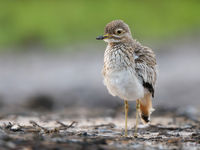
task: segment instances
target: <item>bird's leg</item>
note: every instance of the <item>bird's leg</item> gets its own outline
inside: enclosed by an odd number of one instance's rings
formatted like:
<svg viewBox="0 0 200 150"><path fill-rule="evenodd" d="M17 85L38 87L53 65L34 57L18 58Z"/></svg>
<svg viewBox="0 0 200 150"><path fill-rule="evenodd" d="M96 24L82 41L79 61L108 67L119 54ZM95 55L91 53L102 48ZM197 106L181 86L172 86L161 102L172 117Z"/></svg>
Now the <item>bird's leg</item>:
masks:
<svg viewBox="0 0 200 150"><path fill-rule="evenodd" d="M127 137L127 124L128 110L128 102L129 101L125 100L125 137Z"/></svg>
<svg viewBox="0 0 200 150"><path fill-rule="evenodd" d="M139 119L137 118L139 117L140 105L139 99L137 100L136 101L136 121L135 128L134 137L137 137L138 123Z"/></svg>

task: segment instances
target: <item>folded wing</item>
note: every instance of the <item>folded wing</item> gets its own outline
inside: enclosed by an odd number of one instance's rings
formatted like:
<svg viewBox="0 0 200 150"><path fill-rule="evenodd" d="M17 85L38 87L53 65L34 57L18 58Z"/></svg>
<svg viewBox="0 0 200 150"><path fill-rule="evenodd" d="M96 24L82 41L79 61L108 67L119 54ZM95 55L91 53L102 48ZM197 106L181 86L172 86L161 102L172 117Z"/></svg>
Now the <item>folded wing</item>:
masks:
<svg viewBox="0 0 200 150"><path fill-rule="evenodd" d="M135 70L139 80L141 81L145 89L146 88L152 95L152 97L154 97L155 85L157 77L156 62L155 55L151 49L147 47L146 47L139 46L135 48L134 52L136 57L135 62Z"/></svg>

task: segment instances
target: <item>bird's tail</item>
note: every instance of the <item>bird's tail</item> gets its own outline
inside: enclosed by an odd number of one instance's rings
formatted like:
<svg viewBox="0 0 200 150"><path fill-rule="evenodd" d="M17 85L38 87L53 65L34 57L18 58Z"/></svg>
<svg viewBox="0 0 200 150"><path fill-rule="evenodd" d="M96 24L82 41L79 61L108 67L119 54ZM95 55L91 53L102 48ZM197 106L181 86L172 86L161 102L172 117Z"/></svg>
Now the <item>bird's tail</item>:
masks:
<svg viewBox="0 0 200 150"><path fill-rule="evenodd" d="M152 108L152 97L151 93L147 93L149 94L145 94L145 96L141 99L140 100L140 111L141 115L140 113L143 123L145 124L149 122L150 122L150 117L151 113L155 110Z"/></svg>

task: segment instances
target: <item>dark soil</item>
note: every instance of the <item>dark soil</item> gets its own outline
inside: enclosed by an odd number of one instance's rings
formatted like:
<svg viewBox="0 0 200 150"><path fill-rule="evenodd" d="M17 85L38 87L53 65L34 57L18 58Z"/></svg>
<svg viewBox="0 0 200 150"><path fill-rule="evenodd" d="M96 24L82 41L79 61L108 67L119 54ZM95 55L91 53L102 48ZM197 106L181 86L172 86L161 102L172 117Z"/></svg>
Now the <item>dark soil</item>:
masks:
<svg viewBox="0 0 200 150"><path fill-rule="evenodd" d="M52 113L42 115L42 114L22 115L7 115L1 116L0 143L1 150L13 149L34 150L46 149L57 150L67 149L72 150L100 150L107 149L105 150L128 149L193 149L195 150L200 148L200 124L198 120L192 120L186 116L182 116L162 114L162 116L157 115L152 117L151 125L145 126L140 124L137 138L133 137L134 130L133 126L135 121L131 116L128 123L129 128L128 133L128 137L123 137L124 120L123 116L119 115L115 117L93 117L87 118L83 117L67 118L64 114Z"/></svg>

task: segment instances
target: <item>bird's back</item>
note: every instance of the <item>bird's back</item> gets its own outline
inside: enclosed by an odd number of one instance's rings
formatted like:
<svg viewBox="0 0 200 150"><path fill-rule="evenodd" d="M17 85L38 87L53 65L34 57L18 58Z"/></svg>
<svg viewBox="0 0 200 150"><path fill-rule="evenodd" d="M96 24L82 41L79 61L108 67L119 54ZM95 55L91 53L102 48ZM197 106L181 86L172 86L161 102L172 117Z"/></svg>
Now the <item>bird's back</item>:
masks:
<svg viewBox="0 0 200 150"><path fill-rule="evenodd" d="M135 61L135 70L139 79L142 83L144 87L145 88L151 93L154 98L155 85L157 77L157 65L155 55L153 51L149 47L143 46L138 42L136 42L133 47L135 56L136 56Z"/></svg>

